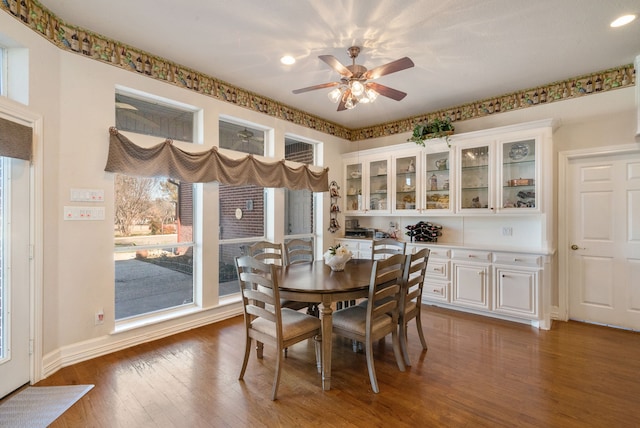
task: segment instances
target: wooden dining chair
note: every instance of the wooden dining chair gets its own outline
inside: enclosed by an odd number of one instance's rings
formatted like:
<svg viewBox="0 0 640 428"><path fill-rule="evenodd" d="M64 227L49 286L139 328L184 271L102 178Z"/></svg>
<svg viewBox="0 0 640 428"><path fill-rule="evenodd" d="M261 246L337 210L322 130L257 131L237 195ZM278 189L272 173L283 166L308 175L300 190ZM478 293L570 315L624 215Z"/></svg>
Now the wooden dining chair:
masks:
<svg viewBox="0 0 640 428"><path fill-rule="evenodd" d="M382 238L384 239L374 240L372 244L372 248L371 259L374 260L383 259L395 254L405 254L406 246L406 242L402 242L392 238Z"/></svg>
<svg viewBox="0 0 640 428"><path fill-rule="evenodd" d="M248 255L253 257L258 260L268 264L272 264L284 267L285 261L282 243L274 243L267 241L260 241L253 244L248 247Z"/></svg>
<svg viewBox="0 0 640 428"><path fill-rule="evenodd" d="M313 239L309 240L297 239L292 239L285 243L286 264L288 265L300 263L309 263L314 261L314 244Z"/></svg>
<svg viewBox="0 0 640 428"><path fill-rule="evenodd" d="M313 239L309 240L297 239L293 239L284 243L286 259L286 265L300 264L305 263L313 263L315 259L314 254L314 243ZM291 307L307 307L307 313L314 316L319 317L319 302L311 302L307 303L301 302L291 302L291 306L287 301L284 306Z"/></svg>
<svg viewBox="0 0 640 428"><path fill-rule="evenodd" d="M317 367L321 369L321 357L320 350L321 324L320 319L288 308L281 308L276 266L263 263L250 256L239 256L235 261L240 285L243 304L246 337L245 354L238 380L243 380L250 354L252 339L257 341L257 358L263 359L263 343L275 346L277 351L275 373L271 397L272 401L276 399L279 384L282 358L285 349L305 339L314 338Z"/></svg>
<svg viewBox="0 0 640 428"><path fill-rule="evenodd" d="M424 335L421 322L421 302L426 270L430 253L429 248L424 248L414 254L407 255L404 270L399 311L399 331L401 348L406 366L411 366L407 348L407 337L408 321L415 319L419 337L424 350L427 350L427 344Z"/></svg>
<svg viewBox="0 0 640 428"><path fill-rule="evenodd" d="M280 243L273 243L269 241L259 241L248 247L248 255L253 257L258 260L268 264L273 264L279 266L284 266L286 263L286 256L283 250L283 245ZM297 310L303 309L308 307L308 302L299 302L287 300L281 301L281 306L292 309Z"/></svg>
<svg viewBox="0 0 640 428"><path fill-rule="evenodd" d="M376 260L371 274L368 297L368 304L351 306L333 313L333 332L339 335L364 344L367 365L372 389L375 393L379 392L375 371L373 355L373 343L391 334L394 353L399 370L405 372L405 367L401 353L398 334L399 303L406 255L397 254L383 260Z"/></svg>

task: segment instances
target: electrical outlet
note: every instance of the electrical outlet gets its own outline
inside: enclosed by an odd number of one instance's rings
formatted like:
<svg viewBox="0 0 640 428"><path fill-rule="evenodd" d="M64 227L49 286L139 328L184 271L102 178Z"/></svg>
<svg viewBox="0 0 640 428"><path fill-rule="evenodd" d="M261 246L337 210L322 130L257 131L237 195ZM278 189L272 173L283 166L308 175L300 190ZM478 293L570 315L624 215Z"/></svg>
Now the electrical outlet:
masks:
<svg viewBox="0 0 640 428"><path fill-rule="evenodd" d="M512 236L513 231L512 228L513 227L503 227L502 230L502 235L505 236Z"/></svg>
<svg viewBox="0 0 640 428"><path fill-rule="evenodd" d="M101 309L95 313L95 325L102 325L104 322L104 313L102 309Z"/></svg>

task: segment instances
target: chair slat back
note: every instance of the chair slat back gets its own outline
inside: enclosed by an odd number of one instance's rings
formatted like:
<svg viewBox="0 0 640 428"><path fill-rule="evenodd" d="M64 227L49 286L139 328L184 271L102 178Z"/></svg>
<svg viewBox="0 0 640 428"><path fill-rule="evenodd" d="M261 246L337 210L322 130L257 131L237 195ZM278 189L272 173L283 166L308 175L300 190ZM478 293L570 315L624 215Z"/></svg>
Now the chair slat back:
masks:
<svg viewBox="0 0 640 428"><path fill-rule="evenodd" d="M267 241L260 241L248 247L248 255L254 257L255 259L264 263L282 266L284 265L283 247L281 243L274 243Z"/></svg>
<svg viewBox="0 0 640 428"><path fill-rule="evenodd" d="M297 239L293 239L284 244L287 258L286 263L288 265L300 263L312 263L314 260L314 246L313 239L309 240Z"/></svg>
<svg viewBox="0 0 640 428"><path fill-rule="evenodd" d="M392 238L382 238L384 239L374 240L372 246L372 260L384 259L392 255L399 254L404 254L406 249L406 242L401 242L396 240Z"/></svg>
<svg viewBox="0 0 640 428"><path fill-rule="evenodd" d="M266 264L250 256L241 256L236 258L236 264L242 297L245 317L248 323L259 317L275 323L279 332L281 329L281 313L280 302L276 271L277 267L272 264Z"/></svg>
<svg viewBox="0 0 640 428"><path fill-rule="evenodd" d="M367 323L373 322L377 318L387 314L392 316L394 324L397 323L398 318L399 302L406 257L404 254L397 254L385 259L375 261L371 276L369 291L369 303L367 306Z"/></svg>
<svg viewBox="0 0 640 428"><path fill-rule="evenodd" d="M400 303L400 312L404 312L405 309L412 301L419 309L421 301L423 288L430 251L428 248L424 248L413 254L407 256L405 264L403 280L403 296Z"/></svg>

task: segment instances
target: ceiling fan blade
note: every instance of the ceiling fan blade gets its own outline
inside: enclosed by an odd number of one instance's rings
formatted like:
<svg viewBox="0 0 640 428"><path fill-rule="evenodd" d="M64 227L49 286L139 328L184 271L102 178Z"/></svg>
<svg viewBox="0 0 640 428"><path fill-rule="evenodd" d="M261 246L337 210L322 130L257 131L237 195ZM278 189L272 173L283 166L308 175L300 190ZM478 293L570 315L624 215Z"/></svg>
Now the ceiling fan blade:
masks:
<svg viewBox="0 0 640 428"><path fill-rule="evenodd" d="M345 99L343 98L339 103L337 110L338 111L342 111L347 110L346 107L345 103Z"/></svg>
<svg viewBox="0 0 640 428"><path fill-rule="evenodd" d="M333 56L331 55L321 55L317 57L322 60L340 74L340 75L348 78L353 76L353 73Z"/></svg>
<svg viewBox="0 0 640 428"><path fill-rule="evenodd" d="M411 59L407 57L405 57L380 66L369 70L362 75L366 79L375 79L379 77L413 67L415 65Z"/></svg>
<svg viewBox="0 0 640 428"><path fill-rule="evenodd" d="M407 95L406 93L386 86L373 82L369 82L364 85L375 91L379 94L392 99L399 101L403 99Z"/></svg>
<svg viewBox="0 0 640 428"><path fill-rule="evenodd" d="M306 92L314 90L332 87L336 86L340 84L339 82L329 82L331 83L326 83L307 87L298 89L291 91L295 94L303 93Z"/></svg>

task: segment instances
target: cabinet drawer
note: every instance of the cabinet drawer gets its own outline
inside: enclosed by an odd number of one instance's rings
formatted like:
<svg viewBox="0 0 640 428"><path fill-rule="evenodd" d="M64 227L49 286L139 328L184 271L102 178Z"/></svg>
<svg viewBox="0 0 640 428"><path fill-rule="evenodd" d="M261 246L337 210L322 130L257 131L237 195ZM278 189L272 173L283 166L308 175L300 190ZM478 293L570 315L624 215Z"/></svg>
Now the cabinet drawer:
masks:
<svg viewBox="0 0 640 428"><path fill-rule="evenodd" d="M429 247L430 251L429 260L433 258L446 259L450 258L451 254L451 250L447 248L437 248Z"/></svg>
<svg viewBox="0 0 640 428"><path fill-rule="evenodd" d="M425 280L423 288L423 298L426 300L438 301L449 302L449 282L438 282Z"/></svg>
<svg viewBox="0 0 640 428"><path fill-rule="evenodd" d="M486 263L491 262L492 253L488 251L469 250L461 249L454 249L452 252L452 258L458 260L462 260L476 262L482 262Z"/></svg>
<svg viewBox="0 0 640 428"><path fill-rule="evenodd" d="M542 264L542 257L537 255L531 255L512 253L493 253L493 264L509 265L527 267L540 267Z"/></svg>
<svg viewBox="0 0 640 428"><path fill-rule="evenodd" d="M441 260L433 259L429 258L426 269L425 275L427 278L431 278L445 280L449 279L449 262Z"/></svg>

